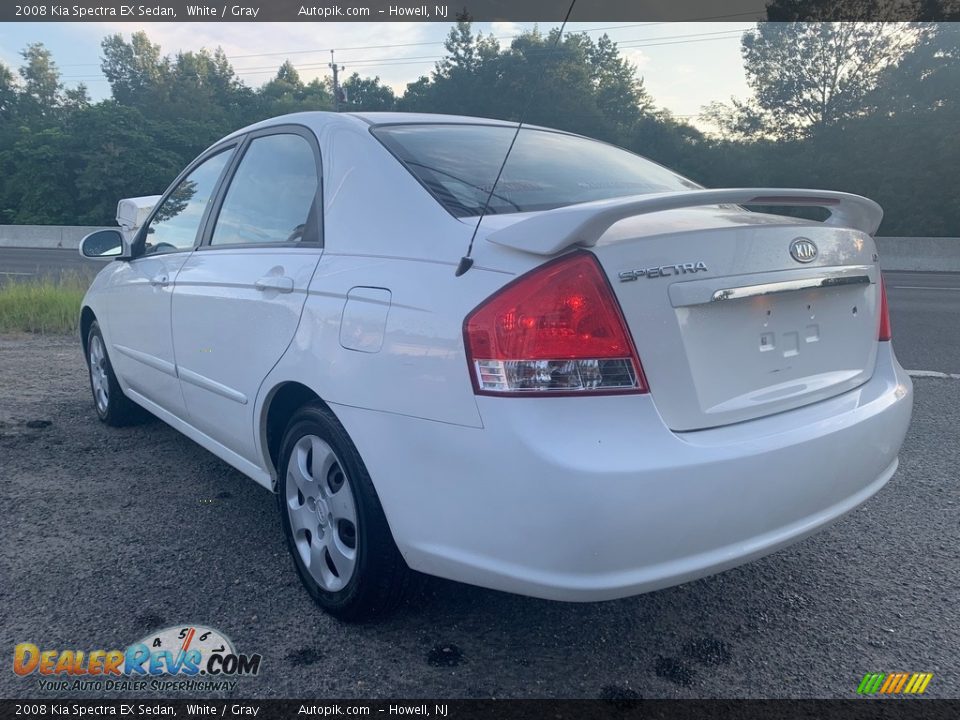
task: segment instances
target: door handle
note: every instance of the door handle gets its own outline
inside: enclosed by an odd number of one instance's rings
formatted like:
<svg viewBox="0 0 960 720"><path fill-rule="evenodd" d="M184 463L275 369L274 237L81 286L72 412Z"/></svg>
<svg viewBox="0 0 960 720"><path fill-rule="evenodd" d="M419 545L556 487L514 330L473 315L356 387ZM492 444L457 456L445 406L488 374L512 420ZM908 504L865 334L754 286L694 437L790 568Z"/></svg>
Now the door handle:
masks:
<svg viewBox="0 0 960 720"><path fill-rule="evenodd" d="M169 284L169 280L167 275L162 275L151 278L150 282L151 286L156 287L167 287Z"/></svg>
<svg viewBox="0 0 960 720"><path fill-rule="evenodd" d="M292 278L285 276L268 276L258 279L254 284L255 289L262 291L273 290L282 293L289 293L293 291L294 287L294 282Z"/></svg>

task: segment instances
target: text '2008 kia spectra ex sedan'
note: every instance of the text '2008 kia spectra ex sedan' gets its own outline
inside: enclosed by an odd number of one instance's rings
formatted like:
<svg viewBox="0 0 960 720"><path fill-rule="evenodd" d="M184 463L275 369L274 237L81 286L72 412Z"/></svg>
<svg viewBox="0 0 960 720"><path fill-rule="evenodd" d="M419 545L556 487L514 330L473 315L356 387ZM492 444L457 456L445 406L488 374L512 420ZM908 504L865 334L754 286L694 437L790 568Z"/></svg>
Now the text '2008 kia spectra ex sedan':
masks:
<svg viewBox="0 0 960 720"><path fill-rule="evenodd" d="M82 304L81 330L97 414L107 424L124 424L146 409L276 494L283 532L304 585L323 608L343 618L359 618L382 612L400 599L413 570L506 591L566 601L608 600L675 584L754 559L810 534L865 501L892 477L911 413L913 386L892 352L886 300L873 239L882 211L869 199L839 192L783 189L706 189L628 151L573 134L497 121L432 115L303 113L262 122L222 139L190 164L164 195L120 201L118 230L100 231L83 240L82 254L114 260L99 273ZM825 222L750 211L747 207L809 206L828 210Z"/></svg>

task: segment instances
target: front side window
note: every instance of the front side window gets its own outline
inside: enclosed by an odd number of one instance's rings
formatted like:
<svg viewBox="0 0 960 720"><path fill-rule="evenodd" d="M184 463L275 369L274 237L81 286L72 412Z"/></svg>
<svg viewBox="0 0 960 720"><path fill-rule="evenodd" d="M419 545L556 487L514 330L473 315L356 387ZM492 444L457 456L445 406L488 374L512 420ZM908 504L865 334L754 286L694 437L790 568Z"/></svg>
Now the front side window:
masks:
<svg viewBox="0 0 960 720"><path fill-rule="evenodd" d="M699 189L698 185L659 165L623 149L590 139L555 131L524 128L519 134L487 210L491 214L546 210L573 204L618 197L660 192ZM481 213L516 130L508 126L455 124L420 125L381 125L372 132L430 192L449 212L458 217L476 216Z"/></svg>
<svg viewBox="0 0 960 720"><path fill-rule="evenodd" d="M316 224L311 215L319 186L319 177L312 147L305 138L294 134L277 134L255 138L250 144L238 166L224 199L210 242L212 246L225 245L279 243L319 240L312 226Z"/></svg>
<svg viewBox="0 0 960 720"><path fill-rule="evenodd" d="M207 159L193 170L166 198L155 213L146 231L144 253L149 254L187 250L194 248L198 230L208 203L233 152L233 147L218 153Z"/></svg>

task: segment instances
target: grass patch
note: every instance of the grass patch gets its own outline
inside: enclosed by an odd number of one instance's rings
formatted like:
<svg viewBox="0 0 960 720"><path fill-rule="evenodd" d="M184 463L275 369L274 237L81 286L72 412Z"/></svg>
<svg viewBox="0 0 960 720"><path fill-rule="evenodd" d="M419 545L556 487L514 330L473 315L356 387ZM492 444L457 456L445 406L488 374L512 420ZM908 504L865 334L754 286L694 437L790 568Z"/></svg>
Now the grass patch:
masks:
<svg viewBox="0 0 960 720"><path fill-rule="evenodd" d="M71 333L77 330L82 299L89 284L86 278L68 276L61 279L15 280L0 285L0 332L60 333Z"/></svg>

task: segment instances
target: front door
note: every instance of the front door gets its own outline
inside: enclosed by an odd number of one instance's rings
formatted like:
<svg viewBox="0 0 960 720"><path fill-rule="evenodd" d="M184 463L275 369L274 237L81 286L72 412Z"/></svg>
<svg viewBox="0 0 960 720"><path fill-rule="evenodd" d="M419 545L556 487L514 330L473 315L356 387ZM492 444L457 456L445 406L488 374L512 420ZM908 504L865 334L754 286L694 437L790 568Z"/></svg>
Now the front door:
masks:
<svg viewBox="0 0 960 720"><path fill-rule="evenodd" d="M176 277L195 247L204 216L234 149L226 148L204 158L179 181L160 203L135 248L138 257L123 263L112 276L109 286L109 355L117 373L133 392L179 417L183 417L185 408L177 377L171 330L171 299Z"/></svg>
<svg viewBox="0 0 960 720"><path fill-rule="evenodd" d="M218 208L213 209L203 243L181 268L172 297L173 337L182 392L192 425L229 449L256 464L253 410L260 384L293 340L307 295L307 290L322 251L319 152L314 136L305 130L289 126L251 134L240 151L241 155Z"/></svg>

